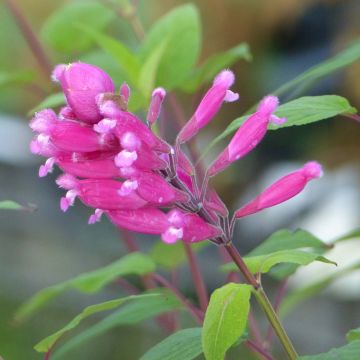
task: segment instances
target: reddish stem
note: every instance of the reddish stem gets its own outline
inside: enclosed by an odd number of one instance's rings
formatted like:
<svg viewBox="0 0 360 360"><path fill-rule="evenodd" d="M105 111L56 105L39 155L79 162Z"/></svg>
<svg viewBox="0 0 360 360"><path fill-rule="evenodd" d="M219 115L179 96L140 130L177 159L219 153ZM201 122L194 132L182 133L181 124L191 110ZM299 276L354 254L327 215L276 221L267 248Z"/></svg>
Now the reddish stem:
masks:
<svg viewBox="0 0 360 360"><path fill-rule="evenodd" d="M183 242L183 246L184 246L190 268L191 273L199 301L201 310L205 313L208 305L208 296L206 287L201 273L196 259L190 244Z"/></svg>
<svg viewBox="0 0 360 360"><path fill-rule="evenodd" d="M265 351L259 346L254 342L250 340L246 340L248 341L245 341L245 344L248 348L257 353L263 358L261 359L268 360L274 360L272 356Z"/></svg>
<svg viewBox="0 0 360 360"><path fill-rule="evenodd" d="M356 121L360 123L360 116L357 114L344 114L344 116L345 116Z"/></svg>
<svg viewBox="0 0 360 360"><path fill-rule="evenodd" d="M121 237L121 239L124 243L129 253L139 251L139 249L138 245L137 245L133 235L130 231L124 229L120 229Z"/></svg>
<svg viewBox="0 0 360 360"><path fill-rule="evenodd" d="M52 70L52 66L41 44L28 21L21 11L17 4L15 0L4 0L7 6L11 12L25 39L27 43L39 65L46 77L50 75Z"/></svg>

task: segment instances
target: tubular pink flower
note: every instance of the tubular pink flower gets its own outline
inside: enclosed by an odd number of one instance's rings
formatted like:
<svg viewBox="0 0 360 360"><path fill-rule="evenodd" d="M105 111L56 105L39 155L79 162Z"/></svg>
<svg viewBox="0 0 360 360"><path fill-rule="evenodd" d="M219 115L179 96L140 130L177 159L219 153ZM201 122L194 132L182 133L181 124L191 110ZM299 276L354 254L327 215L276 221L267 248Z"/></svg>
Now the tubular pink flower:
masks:
<svg viewBox="0 0 360 360"><path fill-rule="evenodd" d="M167 230L169 223L166 214L158 209L149 207L135 210L127 210L107 211L106 213L110 220L117 226L124 229L141 233L150 234L155 234L159 235Z"/></svg>
<svg viewBox="0 0 360 360"><path fill-rule="evenodd" d="M314 179L322 177L322 170L321 165L313 161L307 163L300 169L285 176L277 181L269 187L262 193L253 200L234 213L236 218L247 216L267 208L272 207L288 200L300 193L305 187L308 182Z"/></svg>
<svg viewBox="0 0 360 360"><path fill-rule="evenodd" d="M112 93L116 90L114 84L111 78L101 69L93 65L78 62L67 65L58 65L55 69L52 76L54 80L59 81L69 105L78 119L84 122L91 123L97 123L101 118L95 99L98 94L103 93Z"/></svg>
<svg viewBox="0 0 360 360"><path fill-rule="evenodd" d="M166 95L166 91L162 88L159 87L154 90L152 94L152 97L147 116L147 120L151 125L155 123L157 120L160 114L162 104L164 99Z"/></svg>
<svg viewBox="0 0 360 360"><path fill-rule="evenodd" d="M247 119L236 132L229 144L217 158L210 167L208 171L209 176L213 176L222 171L232 163L243 157L257 146L266 134L269 122L274 120L278 123L282 123L286 120L274 116L273 113L276 109L278 105L278 98L270 95L265 97L260 103L256 112Z"/></svg>
<svg viewBox="0 0 360 360"><path fill-rule="evenodd" d="M60 187L67 189L71 191L76 191L76 194L85 205L95 208L98 208L106 210L129 209L137 209L144 206L148 203L137 195L135 191L131 192L126 195L120 195L121 189L123 184L119 181L107 179L89 179L79 180L68 174L64 174L58 178L57 183Z"/></svg>
<svg viewBox="0 0 360 360"><path fill-rule="evenodd" d="M228 70L224 70L218 74L214 81L212 86L205 95L192 117L183 128L178 136L178 140L180 143L184 143L197 134L199 130L207 125L217 113L224 101L231 102L238 100L239 95L229 90L229 89L233 84L235 80L234 74Z"/></svg>

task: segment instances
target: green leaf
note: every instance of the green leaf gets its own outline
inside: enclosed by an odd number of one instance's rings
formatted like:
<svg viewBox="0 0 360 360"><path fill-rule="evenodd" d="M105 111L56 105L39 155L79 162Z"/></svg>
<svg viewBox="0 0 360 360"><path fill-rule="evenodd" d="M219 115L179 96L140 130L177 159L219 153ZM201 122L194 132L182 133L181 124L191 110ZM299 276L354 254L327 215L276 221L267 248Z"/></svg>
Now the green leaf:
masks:
<svg viewBox="0 0 360 360"><path fill-rule="evenodd" d="M11 200L2 200L4 201L0 201L0 209L3 210L23 210L24 208L23 206Z"/></svg>
<svg viewBox="0 0 360 360"><path fill-rule="evenodd" d="M316 237L310 233L304 230L299 229L295 231L291 231L286 229L283 229L275 232L263 242L248 254L247 256L252 256L263 255L271 253L282 250L287 250L303 248L324 249L328 248L328 245L324 243Z"/></svg>
<svg viewBox="0 0 360 360"><path fill-rule="evenodd" d="M81 346L92 339L101 335L118 326L135 324L163 313L173 310L181 308L182 306L178 299L170 292L160 289L156 289L152 292L159 294L155 297L136 298L131 302L84 331L70 339L51 356L53 360L59 359L70 351Z"/></svg>
<svg viewBox="0 0 360 360"><path fill-rule="evenodd" d="M347 333L346 337L348 341L348 342L357 341L355 340L360 340L360 326L359 328L351 330Z"/></svg>
<svg viewBox="0 0 360 360"><path fill-rule="evenodd" d="M152 91L155 87L156 75L165 50L168 42L166 37L158 46L148 57L144 62L144 64L142 65L139 77L138 86L145 98L149 99Z"/></svg>
<svg viewBox="0 0 360 360"><path fill-rule="evenodd" d="M180 84L186 79L197 60L199 55L201 43L201 31L198 11L194 5L188 4L176 8L167 14L155 23L148 33L142 46L140 55L143 62L152 53L165 38L168 40L159 67L156 85L162 86L168 90L172 89Z"/></svg>
<svg viewBox="0 0 360 360"><path fill-rule="evenodd" d="M9 72L1 71L0 74L0 88L1 88L14 85L20 85L29 83L33 81L35 77L34 71L32 70L22 70L14 72Z"/></svg>
<svg viewBox="0 0 360 360"><path fill-rule="evenodd" d="M305 86L318 80L323 77L324 77L349 65L360 59L360 38L354 42L347 48L333 57L317 65L312 67L294 79L287 83L283 85L279 88L271 93L279 96L288 92L297 86Z"/></svg>
<svg viewBox="0 0 360 360"><path fill-rule="evenodd" d="M320 255L308 252L297 250L282 250L272 253L258 256L244 257L244 261L252 273L266 273L274 266L281 263L292 263L300 265L307 265L314 261L318 261L331 264L338 265L334 262ZM231 271L239 271L235 264L230 263L222 266L222 270L230 272Z"/></svg>
<svg viewBox="0 0 360 360"><path fill-rule="evenodd" d="M174 244L165 244L162 240L155 243L150 252L150 255L156 264L168 270L174 269L185 263L187 258L183 243L179 241ZM198 242L200 243L190 244L194 252L197 252L210 244L206 242Z"/></svg>
<svg viewBox="0 0 360 360"><path fill-rule="evenodd" d="M141 360L187 360L191 360L197 357L202 353L201 335L201 328L190 328L188 329L181 330L171 335L156 345L144 354L140 359Z"/></svg>
<svg viewBox="0 0 360 360"><path fill-rule="evenodd" d="M86 307L80 314L75 317L65 326L53 334L49 336L42 340L34 347L36 351L41 352L45 352L49 351L60 338L66 333L73 329L79 325L81 321L92 315L96 313L115 309L121 305L125 302L143 297L148 297L157 296L157 294L147 294L145 295L134 295L118 299L112 300L97 304Z"/></svg>
<svg viewBox="0 0 360 360"><path fill-rule="evenodd" d="M228 349L239 339L246 329L248 314L250 307L251 286L243 284L230 283L212 292L209 305L206 312L204 322L202 334L202 344L204 353L207 360L223 360Z"/></svg>
<svg viewBox="0 0 360 360"><path fill-rule="evenodd" d="M356 229L340 237L336 238L333 242L334 244L340 242L344 241L349 240L360 237L360 229Z"/></svg>
<svg viewBox="0 0 360 360"><path fill-rule="evenodd" d="M274 130L296 125L304 125L331 118L338 115L346 113L356 113L356 109L350 105L348 101L344 98L336 95L324 95L322 96L302 97L279 106L276 115L287 118L287 122L280 126L270 125L269 129ZM237 130L249 116L247 115L236 119L227 127L225 131L213 140L205 150L205 153L214 145L224 138Z"/></svg>
<svg viewBox="0 0 360 360"><path fill-rule="evenodd" d="M149 257L141 253L132 253L102 268L90 272L84 273L74 278L42 290L37 293L19 308L15 315L15 319L18 321L23 321L50 301L66 291L72 289L84 293L93 293L98 291L119 277L132 274L141 275L155 271L155 264Z"/></svg>
<svg viewBox="0 0 360 360"><path fill-rule="evenodd" d="M355 270L360 269L360 262L354 264L343 269L337 271L330 275L325 278L315 282L305 287L294 290L284 298L281 304L280 309L280 314L282 318L287 314L300 303L314 296L319 293L331 284L331 283L345 275Z"/></svg>
<svg viewBox="0 0 360 360"><path fill-rule="evenodd" d="M97 2L72 2L59 9L48 18L41 30L41 36L44 41L60 52L67 54L74 52L80 52L89 48L93 42L93 39L87 34L78 30L77 25L80 24L88 26L95 30L100 31L115 17L114 13L106 7Z"/></svg>
<svg viewBox="0 0 360 360"><path fill-rule="evenodd" d="M58 107L65 104L66 103L64 95L61 91L58 93L52 94L48 96L39 104L28 112L29 116L38 111L45 108L53 108Z"/></svg>
<svg viewBox="0 0 360 360"><path fill-rule="evenodd" d="M360 349L360 341L354 341L342 347L338 348L331 349L329 352L315 355L304 356L300 356L298 360L357 360L359 359Z"/></svg>
<svg viewBox="0 0 360 360"><path fill-rule="evenodd" d="M191 93L197 90L203 83L212 81L217 74L223 69L231 66L240 59L244 59L248 61L252 61L252 55L251 55L249 47L247 43L240 43L240 44L224 52L216 54L208 58L199 68L194 70L190 77L181 85L181 89L187 92Z"/></svg>
<svg viewBox="0 0 360 360"><path fill-rule="evenodd" d="M82 25L78 25L77 29L87 35L95 41L98 45L102 49L112 56L121 67L124 74L127 78L125 79L133 86L137 86L138 82L138 78L140 71L141 67L140 62L136 56L123 44L119 41L100 32L90 26Z"/></svg>

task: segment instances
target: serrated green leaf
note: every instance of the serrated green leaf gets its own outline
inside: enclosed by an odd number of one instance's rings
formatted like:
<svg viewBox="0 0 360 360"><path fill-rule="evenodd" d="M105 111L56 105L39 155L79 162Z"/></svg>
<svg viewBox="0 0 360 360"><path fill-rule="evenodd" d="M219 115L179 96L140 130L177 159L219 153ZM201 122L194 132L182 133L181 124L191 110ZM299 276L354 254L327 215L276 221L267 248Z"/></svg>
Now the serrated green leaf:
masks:
<svg viewBox="0 0 360 360"><path fill-rule="evenodd" d="M23 208L23 206L11 200L2 200L4 201L0 201L0 209L3 210L22 210Z"/></svg>
<svg viewBox="0 0 360 360"><path fill-rule="evenodd" d="M109 9L98 2L70 2L59 9L48 18L41 30L41 36L44 41L49 44L58 51L67 54L74 52L84 51L89 48L93 42L93 38L84 32L80 32L76 25L80 24L90 27L95 30L100 31L113 19L115 18L115 14Z"/></svg>
<svg viewBox="0 0 360 360"><path fill-rule="evenodd" d="M126 325L135 324L163 313L176 309L180 309L182 305L176 297L171 293L163 289L156 289L151 292L159 294L159 296L147 298L149 297L135 299L131 302L84 331L70 339L52 355L52 360L60 359L70 351L103 334L116 327Z"/></svg>
<svg viewBox="0 0 360 360"><path fill-rule="evenodd" d="M280 105L276 113L279 117L287 117L287 122L280 126L270 125L268 129L275 130L291 126L304 125L331 118L344 113L356 113L356 109L350 105L348 101L344 98L336 95L325 95L319 96L302 97L284 104ZM215 138L207 147L202 156L208 152L211 147L212 147L224 138L237 130L249 116L246 115L236 119L227 127L225 131Z"/></svg>
<svg viewBox="0 0 360 360"><path fill-rule="evenodd" d="M97 304L86 307L80 314L75 317L65 326L53 334L40 341L39 343L34 346L35 350L39 352L45 352L49 351L60 338L66 333L73 329L79 325L81 321L94 314L105 311L112 310L120 306L125 302L132 300L138 299L142 297L148 297L157 296L157 294L146 294L144 295L134 295L118 299L112 300Z"/></svg>
<svg viewBox="0 0 360 360"><path fill-rule="evenodd" d="M157 241L153 246L150 252L151 257L157 265L162 267L168 270L174 269L186 262L187 258L183 243L179 241L174 244L166 244L162 241ZM209 245L209 242L198 242L200 243L191 244L191 247L195 253Z"/></svg>
<svg viewBox="0 0 360 360"><path fill-rule="evenodd" d="M282 318L287 314L300 303L314 296L319 293L331 284L332 282L353 271L360 269L360 262L354 264L336 272L330 275L325 278L315 282L302 288L297 289L286 295L281 304L279 312Z"/></svg>
<svg viewBox="0 0 360 360"><path fill-rule="evenodd" d="M35 77L35 74L33 70L19 70L21 71L9 72L1 71L0 74L0 88L8 86L25 84L29 83L33 81Z"/></svg>
<svg viewBox="0 0 360 360"><path fill-rule="evenodd" d="M155 265L151 258L141 253L132 253L102 268L90 272L84 273L74 278L53 286L43 289L37 293L20 307L16 313L15 316L16 321L23 321L50 301L66 291L71 289L84 293L93 293L98 291L119 277L132 274L141 275L155 271Z"/></svg>
<svg viewBox="0 0 360 360"><path fill-rule="evenodd" d="M310 83L315 82L321 78L340 70L360 59L360 38L354 42L344 50L333 57L317 65L312 67L292 80L282 86L276 90L271 92L272 94L280 96L281 95L287 93L292 89L298 86L304 86Z"/></svg>
<svg viewBox="0 0 360 360"><path fill-rule="evenodd" d="M168 42L166 37L150 54L142 66L140 71L139 78L138 88L141 89L142 93L146 99L149 99L151 94L155 87L155 83L158 70L160 63Z"/></svg>
<svg viewBox="0 0 360 360"><path fill-rule="evenodd" d="M357 341L355 340L360 340L360 326L359 328L351 330L347 333L346 337L348 341L348 342Z"/></svg>
<svg viewBox="0 0 360 360"><path fill-rule="evenodd" d="M360 350L360 341L354 341L342 347L332 349L328 352L320 354L314 355L305 356L301 356L298 360L359 360Z"/></svg>
<svg viewBox="0 0 360 360"><path fill-rule="evenodd" d="M214 55L208 58L199 68L195 69L191 75L181 86L181 90L192 93L197 90L203 83L212 81L217 74L223 69L229 67L239 60L242 59L249 61L253 59L249 47L247 43L240 43L240 44L228 50Z"/></svg>
<svg viewBox="0 0 360 360"><path fill-rule="evenodd" d="M78 31L80 31L86 34L94 40L100 48L101 48L114 58L114 59L121 67L123 72L126 76L126 80L133 86L137 86L138 82L138 79L141 67L140 62L136 56L123 44L119 41L98 31L97 31L90 26L82 25L78 24L77 27Z"/></svg>
<svg viewBox="0 0 360 360"><path fill-rule="evenodd" d="M307 265L314 261L318 261L331 264L336 265L336 263L320 255L308 252L297 250L282 250L272 253L258 256L244 257L244 261L252 273L266 273L274 266L281 263L292 263L302 265ZM232 271L239 271L235 264L229 263L221 267L223 271L231 272Z"/></svg>
<svg viewBox="0 0 360 360"><path fill-rule="evenodd" d="M326 249L328 246L319 239L310 233L304 230L300 229L295 231L291 231L286 229L281 230L277 231L271 235L258 246L246 256L252 256L263 255L275 252L275 251L296 249L303 248Z"/></svg>
<svg viewBox="0 0 360 360"><path fill-rule="evenodd" d="M48 96L39 104L28 112L28 115L31 115L36 112L42 109L49 108L55 108L65 104L66 103L64 94L61 92L57 93L55 93Z"/></svg>
<svg viewBox="0 0 360 360"><path fill-rule="evenodd" d="M187 4L176 8L157 21L147 34L142 46L140 54L142 61L148 57L166 37L168 42L160 63L158 73L156 84L170 90L182 83L186 79L197 60L199 55L201 44L201 31L198 11L195 5Z"/></svg>
<svg viewBox="0 0 360 360"><path fill-rule="evenodd" d="M204 322L202 334L202 344L204 353L207 360L223 360L228 349L239 339L246 329L248 314L250 307L251 285L230 283L212 292L209 305L206 312Z"/></svg>
<svg viewBox="0 0 360 360"><path fill-rule="evenodd" d="M156 345L144 354L140 359L141 360L187 360L191 360L195 358L202 353L201 334L201 328L191 328L187 329L181 330L171 335Z"/></svg>

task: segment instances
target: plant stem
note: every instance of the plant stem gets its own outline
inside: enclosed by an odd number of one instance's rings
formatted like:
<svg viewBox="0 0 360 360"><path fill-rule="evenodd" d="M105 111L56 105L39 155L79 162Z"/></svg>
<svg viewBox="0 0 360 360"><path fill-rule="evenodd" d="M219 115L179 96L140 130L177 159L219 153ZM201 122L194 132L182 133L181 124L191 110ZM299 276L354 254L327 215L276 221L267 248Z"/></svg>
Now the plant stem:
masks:
<svg viewBox="0 0 360 360"><path fill-rule="evenodd" d="M248 283L253 286L253 293L259 304L262 309L267 317L271 325L278 337L286 352L289 359L292 360L296 360L298 356L294 347L286 332L281 323L274 309L265 292L261 286L257 281L246 265L236 247L230 242L225 244L225 248L228 252L243 275Z"/></svg>
<svg viewBox="0 0 360 360"><path fill-rule="evenodd" d="M208 297L207 290L196 259L190 244L183 242L183 246L184 246L190 268L191 273L199 301L200 307L203 312L207 312L206 311L208 304Z"/></svg>
<svg viewBox="0 0 360 360"><path fill-rule="evenodd" d="M247 340L245 343L246 346L250 349L258 354L265 360L274 360L272 356L265 351L259 346L254 342L250 340Z"/></svg>
<svg viewBox="0 0 360 360"><path fill-rule="evenodd" d="M5 0L6 4L13 16L25 39L27 43L45 76L48 77L51 73L52 69L52 65L45 52L41 44L36 35L32 29L28 21L21 11L17 4L15 0Z"/></svg>

